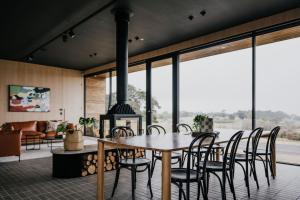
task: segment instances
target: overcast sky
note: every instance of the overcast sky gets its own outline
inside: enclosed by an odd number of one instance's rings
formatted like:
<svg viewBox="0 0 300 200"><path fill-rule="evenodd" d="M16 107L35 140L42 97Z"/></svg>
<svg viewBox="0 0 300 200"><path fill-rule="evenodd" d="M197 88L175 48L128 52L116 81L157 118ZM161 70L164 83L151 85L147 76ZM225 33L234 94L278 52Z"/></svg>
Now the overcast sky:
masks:
<svg viewBox="0 0 300 200"><path fill-rule="evenodd" d="M215 112L224 110L228 113L234 112L240 110L251 110L251 49L244 49L237 51L231 52L218 55L180 63L180 110L196 112ZM300 38L299 38L284 41L257 47L257 109L262 110L283 111L292 114L300 115L300 92L299 88L300 84ZM172 71L171 66L165 66L152 70L152 94L159 102L161 106L161 111L172 111ZM145 90L145 71L144 71L129 74L129 83L141 89ZM113 91L115 91L115 78L113 81Z"/></svg>

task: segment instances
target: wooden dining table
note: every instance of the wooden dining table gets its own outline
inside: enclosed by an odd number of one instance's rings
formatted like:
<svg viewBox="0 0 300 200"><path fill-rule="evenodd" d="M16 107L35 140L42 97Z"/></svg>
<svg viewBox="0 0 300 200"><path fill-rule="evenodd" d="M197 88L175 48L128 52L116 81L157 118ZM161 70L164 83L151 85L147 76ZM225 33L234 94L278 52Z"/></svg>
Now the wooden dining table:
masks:
<svg viewBox="0 0 300 200"><path fill-rule="evenodd" d="M171 200L171 155L172 151L175 151L187 149L194 138L191 134L175 133L166 133L168 134L152 135L148 135L144 134L139 136L130 137L108 138L102 139L98 139L98 163L97 186L97 200L104 200L104 162L105 156L104 152L105 146L113 147L128 148L142 148L148 150L154 150L162 152L162 170L161 177L162 175L161 196L162 200ZM215 144L227 143L235 132L227 130L229 131L223 131L216 137ZM243 135L242 139L247 139L252 131L245 131ZM274 154L273 163L274 173L276 169L276 159Z"/></svg>

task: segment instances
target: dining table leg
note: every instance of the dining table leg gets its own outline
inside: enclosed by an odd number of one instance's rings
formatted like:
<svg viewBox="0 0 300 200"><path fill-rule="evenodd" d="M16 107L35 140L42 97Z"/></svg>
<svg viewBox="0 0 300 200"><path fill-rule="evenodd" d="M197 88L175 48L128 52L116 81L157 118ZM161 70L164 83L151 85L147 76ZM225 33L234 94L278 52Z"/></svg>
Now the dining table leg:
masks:
<svg viewBox="0 0 300 200"><path fill-rule="evenodd" d="M104 143L100 141L98 143L98 164L97 181L97 200L104 200L104 156Z"/></svg>
<svg viewBox="0 0 300 200"><path fill-rule="evenodd" d="M164 200L171 200L171 152L169 151L163 151L162 154L162 194L161 199Z"/></svg>

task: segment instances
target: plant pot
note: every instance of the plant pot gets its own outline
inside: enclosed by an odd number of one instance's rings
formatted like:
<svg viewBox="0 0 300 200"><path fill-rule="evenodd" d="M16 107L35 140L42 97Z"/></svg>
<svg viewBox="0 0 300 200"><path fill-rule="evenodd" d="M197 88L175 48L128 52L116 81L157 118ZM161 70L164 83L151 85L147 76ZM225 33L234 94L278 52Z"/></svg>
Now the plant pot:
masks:
<svg viewBox="0 0 300 200"><path fill-rule="evenodd" d="M64 140L64 149L67 151L75 151L82 150L84 145L83 144L83 140L82 131L80 130L76 130L74 131L70 131L66 133L66 136Z"/></svg>
<svg viewBox="0 0 300 200"><path fill-rule="evenodd" d="M200 127L200 131L202 132L209 133L213 132L213 118L208 118L204 119L202 122L201 120Z"/></svg>
<svg viewBox="0 0 300 200"><path fill-rule="evenodd" d="M192 132L192 137L196 137L201 135L205 133L201 132Z"/></svg>

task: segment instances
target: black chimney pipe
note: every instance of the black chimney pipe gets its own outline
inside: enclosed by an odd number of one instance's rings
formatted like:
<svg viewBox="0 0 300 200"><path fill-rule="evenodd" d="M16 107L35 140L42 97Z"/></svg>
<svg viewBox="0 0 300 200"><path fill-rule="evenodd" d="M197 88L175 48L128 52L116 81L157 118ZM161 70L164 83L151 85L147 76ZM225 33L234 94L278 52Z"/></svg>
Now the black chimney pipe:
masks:
<svg viewBox="0 0 300 200"><path fill-rule="evenodd" d="M114 10L116 25L116 58L117 80L117 103L120 104L126 104L126 103L128 99L128 93L127 95L128 89L128 26L130 19L131 15L131 11L128 9L122 8L118 8Z"/></svg>

